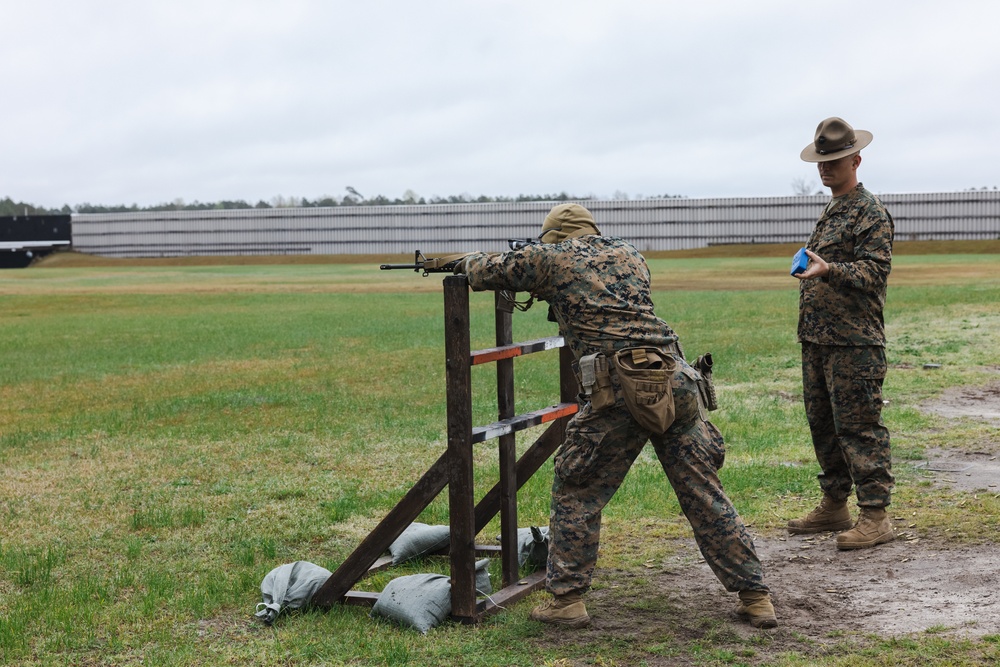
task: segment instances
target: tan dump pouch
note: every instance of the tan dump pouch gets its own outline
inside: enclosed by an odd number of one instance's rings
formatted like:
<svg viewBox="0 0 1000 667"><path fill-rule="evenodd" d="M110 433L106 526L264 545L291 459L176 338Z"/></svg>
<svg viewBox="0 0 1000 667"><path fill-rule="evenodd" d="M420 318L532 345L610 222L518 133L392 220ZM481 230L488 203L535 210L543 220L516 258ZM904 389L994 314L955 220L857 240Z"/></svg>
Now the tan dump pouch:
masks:
<svg viewBox="0 0 1000 667"><path fill-rule="evenodd" d="M640 425L654 434L663 434L673 424L675 417L672 378L678 367L678 362L674 357L655 347L636 347L620 350L613 355L612 362L618 375L627 408Z"/></svg>

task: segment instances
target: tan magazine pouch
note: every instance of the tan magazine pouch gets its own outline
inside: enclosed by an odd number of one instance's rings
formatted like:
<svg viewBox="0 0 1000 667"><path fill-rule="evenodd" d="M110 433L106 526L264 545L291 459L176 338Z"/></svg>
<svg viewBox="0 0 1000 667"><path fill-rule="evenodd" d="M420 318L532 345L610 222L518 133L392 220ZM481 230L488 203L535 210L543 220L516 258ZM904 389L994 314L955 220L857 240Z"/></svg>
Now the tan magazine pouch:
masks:
<svg viewBox="0 0 1000 667"><path fill-rule="evenodd" d="M598 353L582 357L579 361L578 367L579 371L577 378L581 387L584 397L591 402L591 410L596 411L603 410L615 403L615 395L611 380L607 357L602 354Z"/></svg>
<svg viewBox="0 0 1000 667"><path fill-rule="evenodd" d="M673 424L675 417L675 410L672 387L672 378L678 367L677 360L672 356L655 347L636 347L620 350L613 355L612 362L618 375L627 408L632 415L641 426L655 434L663 434Z"/></svg>

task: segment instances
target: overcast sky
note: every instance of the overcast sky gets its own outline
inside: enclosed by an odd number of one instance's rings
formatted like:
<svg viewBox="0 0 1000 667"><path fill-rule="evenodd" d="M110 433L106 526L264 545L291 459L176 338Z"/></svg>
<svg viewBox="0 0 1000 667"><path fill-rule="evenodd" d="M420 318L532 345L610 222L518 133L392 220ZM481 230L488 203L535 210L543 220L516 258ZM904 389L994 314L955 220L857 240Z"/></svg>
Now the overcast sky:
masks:
<svg viewBox="0 0 1000 667"><path fill-rule="evenodd" d="M487 0L193 0L0 0L0 129L0 195L46 208L87 203L152 205L167 202L343 197L349 185L365 196L402 197L408 189L420 196L542 194L715 197L792 195L795 182L820 186L814 166L798 160L823 117L838 116L875 134L858 174L875 193L942 192L1000 186L1000 37L1000 3L988 0L807 2L802 0L605 1Z"/></svg>

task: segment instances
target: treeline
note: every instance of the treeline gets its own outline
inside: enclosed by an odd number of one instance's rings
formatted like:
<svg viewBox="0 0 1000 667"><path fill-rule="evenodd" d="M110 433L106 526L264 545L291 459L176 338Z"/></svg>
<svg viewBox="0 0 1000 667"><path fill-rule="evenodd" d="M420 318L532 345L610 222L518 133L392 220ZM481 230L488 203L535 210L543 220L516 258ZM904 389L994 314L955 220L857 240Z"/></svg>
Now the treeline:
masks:
<svg viewBox="0 0 1000 667"><path fill-rule="evenodd" d="M86 213L109 213L244 209L295 208L353 206L425 205L430 204L497 203L544 201L581 201L598 199L592 195L577 196L566 193L534 195L519 195L515 197L481 195L475 198L467 194L425 198L408 191L400 198L391 199L382 195L366 198L349 187L349 194L342 197L324 195L312 200L306 198L277 196L268 201L261 200L254 204L242 200L224 200L216 202L195 202L187 203L178 198L172 202L142 207L138 205L107 205L84 203L73 206L66 204L59 208L47 208L23 202L16 202L9 197L0 199L0 216L11 216ZM624 193L616 193L615 199L629 199ZM660 195L649 198L670 198L678 196Z"/></svg>

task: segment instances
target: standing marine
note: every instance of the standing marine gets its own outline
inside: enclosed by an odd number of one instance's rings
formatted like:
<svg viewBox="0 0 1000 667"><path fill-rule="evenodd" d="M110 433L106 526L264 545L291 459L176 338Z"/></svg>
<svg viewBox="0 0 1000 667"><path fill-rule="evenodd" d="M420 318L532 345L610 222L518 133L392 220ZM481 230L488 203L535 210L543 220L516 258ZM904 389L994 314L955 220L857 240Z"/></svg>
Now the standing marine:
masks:
<svg viewBox="0 0 1000 667"><path fill-rule="evenodd" d="M637 249L622 239L602 236L589 210L575 203L555 206L544 220L538 244L499 254L476 253L463 260L455 271L466 274L473 290L507 290L525 292L549 304L550 312L575 359L574 368L581 386L581 407L568 424L565 439L556 455L551 498L546 588L553 597L531 611L534 620L570 627L583 627L591 622L582 597L590 587L598 556L602 512L647 442L651 442L660 464L676 494L703 557L726 589L738 593L737 614L758 628L776 627L777 619L750 533L722 488L718 475L726 454L722 435L707 418L699 383L705 379L685 361L675 331L654 313L648 267Z"/></svg>
<svg viewBox="0 0 1000 667"><path fill-rule="evenodd" d="M883 403L882 388L887 369L883 312L891 263L895 223L882 202L858 181L857 170L862 160L860 153L874 138L870 132L855 129L841 118L832 117L820 122L813 141L802 150L800 159L817 164L823 186L830 188L832 196L805 246L810 260L807 269L795 276L801 281L798 339L801 344L804 404L816 456L822 472L818 476L823 499L807 516L787 522L792 535L836 531L838 549L863 549L894 540L895 536L887 510L895 480L891 472L890 434L881 418ZM854 489L860 511L854 525L846 502Z"/></svg>

